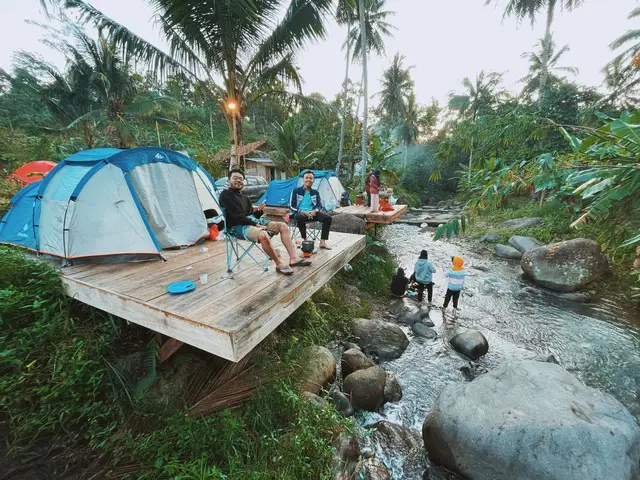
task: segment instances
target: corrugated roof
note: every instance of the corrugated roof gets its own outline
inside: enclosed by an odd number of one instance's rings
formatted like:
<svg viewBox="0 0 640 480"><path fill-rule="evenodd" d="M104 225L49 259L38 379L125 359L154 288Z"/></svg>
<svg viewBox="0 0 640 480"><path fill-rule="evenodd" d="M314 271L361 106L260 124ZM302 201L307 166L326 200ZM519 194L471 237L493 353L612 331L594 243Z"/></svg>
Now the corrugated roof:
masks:
<svg viewBox="0 0 640 480"><path fill-rule="evenodd" d="M244 145L240 145L238 149L237 156L244 157L254 152L266 144L268 140L260 140L258 141L249 143Z"/></svg>

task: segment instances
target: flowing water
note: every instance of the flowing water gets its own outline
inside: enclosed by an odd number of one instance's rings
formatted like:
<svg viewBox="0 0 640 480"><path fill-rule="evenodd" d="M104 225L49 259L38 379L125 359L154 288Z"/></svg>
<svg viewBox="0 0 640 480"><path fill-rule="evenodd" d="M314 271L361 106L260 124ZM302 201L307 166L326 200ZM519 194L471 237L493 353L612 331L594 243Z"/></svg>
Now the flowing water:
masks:
<svg viewBox="0 0 640 480"><path fill-rule="evenodd" d="M460 330L476 329L482 332L489 342L489 352L476 363L489 370L511 361L552 354L565 369L573 373L585 384L611 394L626 406L635 417L640 419L640 312L631 306L631 302L615 292L597 292L592 303L576 303L560 299L551 292L536 287L523 276L518 262L500 260L473 245L462 242L431 242L431 233L421 233L420 227L396 224L386 228L381 237L400 265L410 275L421 250L426 249L438 272L434 275L434 305L441 306L446 288L444 273L454 255L463 257L467 276L461 297L459 317L454 320L448 315L445 322L439 308L433 307L429 314L439 336L435 341L415 337L407 330L411 341L405 353L397 360L380 363L385 370L396 375L402 385L404 395L399 403L387 404L380 413L360 413L358 420L364 427L383 419L420 431L426 415L445 386L468 381L459 369L469 363L449 346L448 340ZM392 468L393 478L401 478L398 466L391 453L375 444L377 456Z"/></svg>

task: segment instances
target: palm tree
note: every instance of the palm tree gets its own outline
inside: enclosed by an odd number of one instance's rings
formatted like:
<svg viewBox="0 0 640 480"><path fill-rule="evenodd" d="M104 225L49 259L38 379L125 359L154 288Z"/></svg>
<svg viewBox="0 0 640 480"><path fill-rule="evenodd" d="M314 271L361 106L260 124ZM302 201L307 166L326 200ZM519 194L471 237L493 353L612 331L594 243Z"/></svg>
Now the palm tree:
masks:
<svg viewBox="0 0 640 480"><path fill-rule="evenodd" d="M60 72L54 65L39 58L28 52L21 51L16 54L15 63L40 77L43 76L51 82L38 89L49 110L58 124L63 126L62 130L78 129L82 135L88 148L93 148L95 140L95 121L85 116L99 107L97 96L92 92L91 82L93 70L85 61L78 61L70 65L66 72ZM85 118L79 122L79 118ZM68 125L72 125L71 129Z"/></svg>
<svg viewBox="0 0 640 480"><path fill-rule="evenodd" d="M355 21L355 17L354 13L356 10L354 0L339 0L336 14L336 19L339 25L347 24L346 59L345 76L343 84L343 97L342 114L340 134L340 139L336 172L339 176L341 167L343 154L345 129L347 112L347 102L349 75L349 67L351 62L350 53L350 48L351 44L349 41L352 26Z"/></svg>
<svg viewBox="0 0 640 480"><path fill-rule="evenodd" d="M47 75L53 82L43 89L44 98L50 110L65 126L64 130L80 128L88 147L92 148L94 144L94 131L98 124L106 124L106 130L113 138L112 142L121 148L129 147L129 129L125 118L126 114L138 114L147 115L154 112L171 111L178 109L177 102L169 97L159 96L138 98L134 80L131 75L129 65L122 57L113 41L100 35L97 41L91 38L76 24L67 20L63 32L45 26L48 36L45 43L64 54L67 60L68 68L66 74L61 74L54 66L27 53L20 53L21 64L30 64L31 68Z"/></svg>
<svg viewBox="0 0 640 480"><path fill-rule="evenodd" d="M385 21L390 16L395 13L383 10L386 0L358 0L353 17L359 19L359 28L352 28L346 42L353 50L353 58L359 58L362 62L363 94L363 103L362 148L362 171L364 184L367 160L367 134L368 102L368 86L367 59L369 52L374 51L380 55L384 53L384 36L390 36L393 26ZM349 7L348 0L340 0L345 3L345 8Z"/></svg>
<svg viewBox="0 0 640 480"><path fill-rule="evenodd" d="M156 19L170 48L170 54L161 51L82 0L57 0L79 11L82 17L109 34L130 55L145 61L162 73L182 71L194 80L203 82L224 114L231 132L237 132L237 137L241 142L243 119L250 106L267 95L285 102L300 102L304 100L301 94L301 78L295 64L295 52L309 40L325 38L325 18L330 12L332 0L240 0L213 2L198 0L147 0L157 11ZM296 88L293 94L286 89L287 85Z"/></svg>
<svg viewBox="0 0 640 480"><path fill-rule="evenodd" d="M466 94L462 95L452 95L449 101L449 108L457 111L462 118L468 120L474 124L478 121L478 116L493 112L493 108L504 94L504 91L497 91L502 81L502 75L493 71L486 75L484 71L480 71L473 83L467 76L463 79L462 84L467 90ZM468 171L468 179L471 180L471 170L473 162L474 146L474 139L472 135L471 141Z"/></svg>
<svg viewBox="0 0 640 480"><path fill-rule="evenodd" d="M631 97L637 94L637 90L640 85L640 76L637 72L640 67L640 29L628 30L624 35L614 41L610 46L613 50L628 47L605 67L606 83L612 91L611 99L618 97ZM628 16L629 19L640 18L640 8L636 8Z"/></svg>
<svg viewBox="0 0 640 480"><path fill-rule="evenodd" d="M633 110L637 104L637 99L640 93L640 76L636 75L630 74L630 68L626 63L624 57L618 57L605 66L602 71L605 76L604 84L611 93L610 95L597 102L596 106L609 102L615 102L626 110Z"/></svg>
<svg viewBox="0 0 640 480"><path fill-rule="evenodd" d="M296 123L294 117L291 117L281 125L277 124L273 126L273 132L269 139L269 145L273 148L268 154L277 166L286 171L288 177L293 177L298 174L301 168L306 167L310 167L309 160L316 153L303 154L308 144L308 133L305 128Z"/></svg>
<svg viewBox="0 0 640 480"><path fill-rule="evenodd" d="M405 169L407 165L407 159L409 146L414 144L420 133L420 119L421 113L416 101L415 93L411 90L402 108L401 116L396 122L396 126L394 130L395 137L401 141L404 146L403 165Z"/></svg>
<svg viewBox="0 0 640 480"><path fill-rule="evenodd" d="M382 89L380 93L380 103L378 109L382 122L388 125L395 125L402 118L406 108L409 95L412 93L414 83L411 77L410 71L412 67L404 68L403 63L405 57L396 53L389 68L383 72L382 85Z"/></svg>
<svg viewBox="0 0 640 480"><path fill-rule="evenodd" d="M504 12L503 17L514 17L519 20L530 19L533 25L535 22L537 15L546 9L546 25L541 58L540 87L540 96L541 98L547 83L549 72L549 61L551 57L551 27L553 20L556 6L559 6L570 11L580 6L585 0L509 0ZM485 4L489 4L499 0L485 0Z"/></svg>
<svg viewBox="0 0 640 480"><path fill-rule="evenodd" d="M628 30L624 35L623 35L614 41L610 46L613 50L618 49L633 42L633 44L620 54L617 58L631 58L635 59L640 52L640 29ZM629 14L628 19L640 18L640 7L635 9Z"/></svg>
<svg viewBox="0 0 640 480"><path fill-rule="evenodd" d="M543 38L539 42L540 48L539 52L526 52L522 54L522 58L529 60L530 64L528 75L519 80L525 83L522 94L527 97L531 96L534 92L538 90L541 82L541 77L543 69L543 59L545 47L545 42ZM548 77L547 84L558 83L562 78L554 74L554 72L567 72L577 76L578 69L574 67L562 67L557 65L561 56L571 49L566 45L557 52L555 52L555 44L551 38L548 47L549 60L547 64Z"/></svg>

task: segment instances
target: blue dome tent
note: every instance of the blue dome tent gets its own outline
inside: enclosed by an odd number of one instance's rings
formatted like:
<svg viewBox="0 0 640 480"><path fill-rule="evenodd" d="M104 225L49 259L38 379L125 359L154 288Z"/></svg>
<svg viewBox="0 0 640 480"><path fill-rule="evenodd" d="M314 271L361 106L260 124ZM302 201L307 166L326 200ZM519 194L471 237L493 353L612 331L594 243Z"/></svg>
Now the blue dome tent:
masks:
<svg viewBox="0 0 640 480"><path fill-rule="evenodd" d="M340 206L340 199L342 194L345 190L337 176L334 170L329 170L323 171L319 170L312 170L315 176L315 180L312 188L318 190L324 206L327 211L331 211ZM301 174L296 177L286 180L275 180L270 183L266 191L258 201L258 203L262 203L266 201L266 205L276 207L288 207L292 190L303 185L303 174L308 170L304 170Z"/></svg>
<svg viewBox="0 0 640 480"><path fill-rule="evenodd" d="M148 147L124 150L105 148L85 151L74 154L58 164L43 180L27 186L12 198L10 208L0 223L0 243L21 246L41 253L69 259L112 256L116 255L131 258L159 257L163 249L193 245L208 234L204 210L218 207L217 197L212 179L204 169L189 157L168 149Z"/></svg>

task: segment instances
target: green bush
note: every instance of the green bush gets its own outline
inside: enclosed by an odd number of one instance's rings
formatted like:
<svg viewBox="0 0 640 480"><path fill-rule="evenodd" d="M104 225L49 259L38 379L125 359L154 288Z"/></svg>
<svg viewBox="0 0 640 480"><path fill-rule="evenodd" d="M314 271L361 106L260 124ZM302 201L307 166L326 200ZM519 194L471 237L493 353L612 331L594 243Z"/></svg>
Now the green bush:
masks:
<svg viewBox="0 0 640 480"><path fill-rule="evenodd" d="M362 292L375 296L387 295L389 290L389 286L391 279L396 272L397 266L395 259L392 255L386 255L380 256L373 253L370 250L366 249L350 262L352 268L351 272L343 269L336 277L337 281L346 284L357 285ZM367 242L370 244L374 242L369 236Z"/></svg>
<svg viewBox="0 0 640 480"><path fill-rule="evenodd" d="M83 320L71 316L70 306L63 296L61 283L54 268L44 263L30 259L21 251L0 247L0 411L8 412L14 448L26 447L44 438L57 437L57 446L69 446L80 440L91 443L103 441L114 427L113 395L105 381L105 368L103 360L116 338L115 330L105 322L94 324L90 318Z"/></svg>
<svg viewBox="0 0 640 480"><path fill-rule="evenodd" d="M125 327L121 321L91 308L77 306L63 296L61 282L54 268L43 262L32 260L18 249L0 248L0 410L9 416L11 454L18 459L30 458L31 451L43 443L64 452L68 450L72 468L82 469L85 462L98 458L100 465L129 478L289 479L329 477L334 436L351 425L330 407L319 408L299 396L299 374L306 346L330 343L336 332L347 331L349 317L340 307L339 300L328 297L322 306L306 301L258 350L253 364L272 380L261 387L241 408L221 410L202 419L188 416L184 401L162 403L157 397L165 394L178 375L185 386L198 377L200 369L188 367L213 361L210 357L184 346L183 352L134 385L137 394L127 401L126 387L114 376L114 368L124 369L128 365L145 363L149 334L135 325ZM137 388L149 379L156 383L150 388ZM182 360L187 357L201 360L190 363ZM172 391L178 396L186 390L179 388Z"/></svg>

